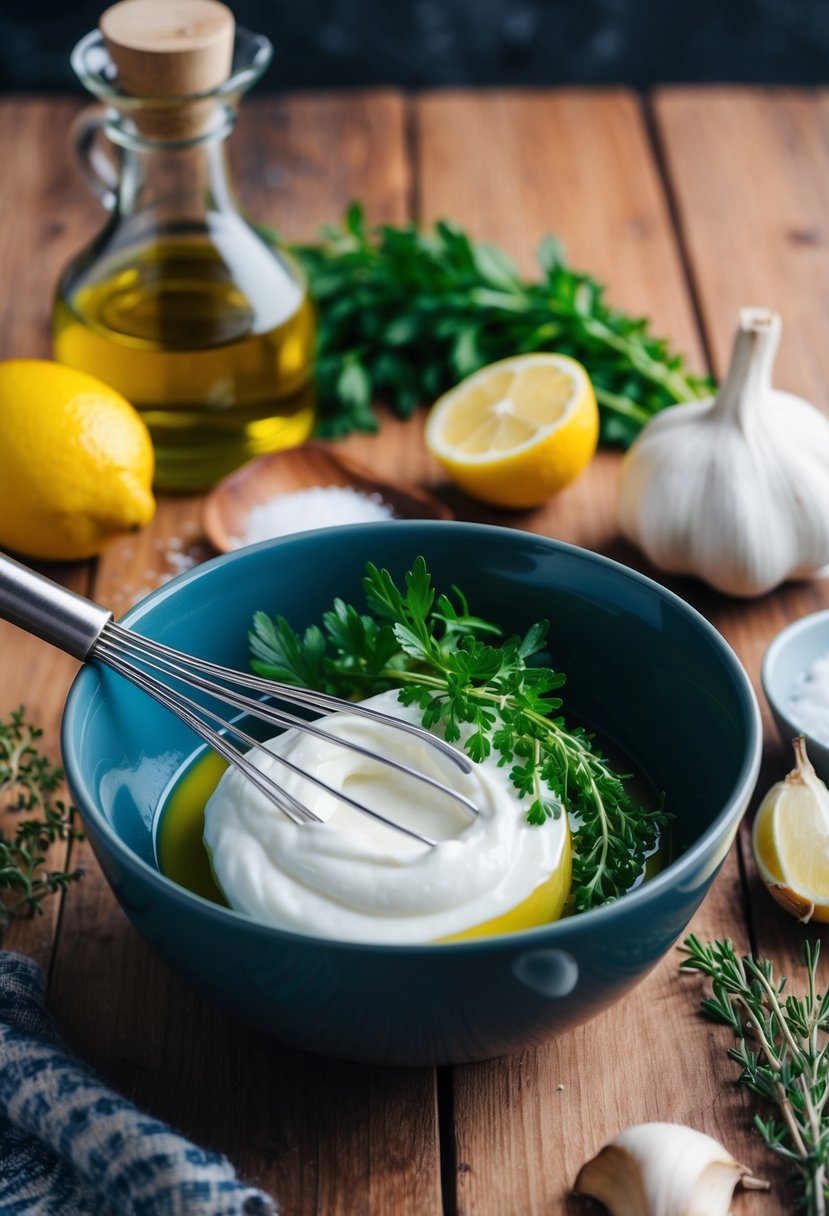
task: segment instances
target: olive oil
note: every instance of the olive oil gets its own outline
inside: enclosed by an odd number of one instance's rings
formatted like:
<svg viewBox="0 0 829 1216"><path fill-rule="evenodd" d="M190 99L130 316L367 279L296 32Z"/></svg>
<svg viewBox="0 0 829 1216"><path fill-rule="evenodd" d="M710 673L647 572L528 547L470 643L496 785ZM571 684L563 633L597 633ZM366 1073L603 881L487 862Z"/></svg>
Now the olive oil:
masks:
<svg viewBox="0 0 829 1216"><path fill-rule="evenodd" d="M203 838L205 805L228 764L215 752L202 750L182 768L162 805L156 828L156 856L160 870L173 881L208 900L228 906L215 880Z"/></svg>
<svg viewBox="0 0 829 1216"><path fill-rule="evenodd" d="M243 95L262 76L273 54L266 37L238 27L226 7L192 0L185 24L175 4L146 0L137 19L130 5L115 4L102 15L99 30L80 40L71 60L81 81L104 105L81 114L73 129L76 154L88 184L109 215L99 234L68 264L57 286L53 320L55 358L98 377L119 391L144 415L156 449L156 486L162 489L202 490L254 455L302 443L314 421L313 372L315 325L303 275L276 242L254 227L237 207L225 151ZM114 156L103 155L102 139L115 145Z"/></svg>
<svg viewBox="0 0 829 1216"><path fill-rule="evenodd" d="M200 240L173 239L95 261L91 268L72 266L59 286L54 315L55 358L95 375L122 393L143 414L156 448L156 485L171 489L202 489L252 456L303 442L313 428L314 408L312 377L315 330L313 312L301 279L291 262L250 229L235 225L232 269L214 244Z"/></svg>
<svg viewBox="0 0 829 1216"><path fill-rule="evenodd" d="M205 806L227 767L227 762L210 750L201 749L182 766L161 805L156 825L156 857L160 871L178 884L210 901L228 907L227 903L214 877L207 849L203 840ZM526 923L510 923L516 911L459 936L457 940L490 932L508 932L545 922L535 914L544 907L548 894L539 889L518 911L524 918L529 917ZM630 891L656 876L671 859L669 834L664 831L657 847L648 857L643 871L631 886ZM656 805L657 801L644 781L626 781L628 788L649 805ZM573 914L566 905L563 915Z"/></svg>

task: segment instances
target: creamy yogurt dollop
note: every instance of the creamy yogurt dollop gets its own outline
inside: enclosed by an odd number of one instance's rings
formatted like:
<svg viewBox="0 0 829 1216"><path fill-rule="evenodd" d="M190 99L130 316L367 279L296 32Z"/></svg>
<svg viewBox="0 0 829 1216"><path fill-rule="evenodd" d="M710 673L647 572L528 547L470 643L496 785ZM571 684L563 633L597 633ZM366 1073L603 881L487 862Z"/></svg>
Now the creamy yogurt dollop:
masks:
<svg viewBox="0 0 829 1216"><path fill-rule="evenodd" d="M300 778L262 749L251 753L250 759L325 821L295 825L236 768L228 768L206 806L204 838L218 883L232 907L263 924L333 939L392 944L423 943L458 934L513 910L562 865L568 840L565 814L540 827L526 824L527 800L519 800L505 768L492 756L465 774L427 743L396 728L345 711L319 721L329 734L345 737L433 776L469 798L480 810L475 818L452 798L348 748L299 731L288 731L267 743L268 749L355 799L438 840L434 848L386 827ZM364 703L411 722L421 721L418 708L401 706L396 690L369 699Z"/></svg>

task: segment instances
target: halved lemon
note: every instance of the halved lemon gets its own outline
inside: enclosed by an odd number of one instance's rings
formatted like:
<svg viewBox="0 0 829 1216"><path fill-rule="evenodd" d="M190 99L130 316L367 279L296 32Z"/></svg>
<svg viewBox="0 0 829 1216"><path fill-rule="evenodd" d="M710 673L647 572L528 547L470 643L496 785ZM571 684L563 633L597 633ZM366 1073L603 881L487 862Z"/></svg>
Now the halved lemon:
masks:
<svg viewBox="0 0 829 1216"><path fill-rule="evenodd" d="M784 781L776 784L765 797L755 817L752 835L752 847L758 870L773 897L788 911L803 921L813 920L829 924L829 797L807 757L803 738L794 741L797 766Z"/></svg>
<svg viewBox="0 0 829 1216"><path fill-rule="evenodd" d="M536 507L577 478L592 458L598 442L599 416L594 391L585 368L571 357L552 353L534 353L500 360L476 372L439 398L430 411L425 432L426 445L456 483L473 496L494 505L516 508Z"/></svg>

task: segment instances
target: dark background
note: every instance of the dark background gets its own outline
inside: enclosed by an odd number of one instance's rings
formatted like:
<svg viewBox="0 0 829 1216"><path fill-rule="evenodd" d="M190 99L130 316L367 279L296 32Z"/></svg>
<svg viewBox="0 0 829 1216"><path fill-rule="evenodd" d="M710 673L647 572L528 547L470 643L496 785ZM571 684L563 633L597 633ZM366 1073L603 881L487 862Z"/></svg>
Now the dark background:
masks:
<svg viewBox="0 0 829 1216"><path fill-rule="evenodd" d="M238 0L231 4L240 23L269 35L275 46L275 60L261 87L272 90L382 84L418 87L441 85L626 83L643 89L660 82L716 81L813 84L829 82L829 0L592 0ZM69 50L78 38L95 26L104 3L49 0L0 0L0 90L78 89L68 63Z"/></svg>

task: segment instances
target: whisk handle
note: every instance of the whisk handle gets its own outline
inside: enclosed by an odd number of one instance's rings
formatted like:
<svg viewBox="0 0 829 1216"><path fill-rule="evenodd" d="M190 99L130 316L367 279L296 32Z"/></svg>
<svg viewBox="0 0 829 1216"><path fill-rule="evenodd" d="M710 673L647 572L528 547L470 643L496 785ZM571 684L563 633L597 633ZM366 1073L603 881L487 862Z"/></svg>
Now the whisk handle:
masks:
<svg viewBox="0 0 829 1216"><path fill-rule="evenodd" d="M63 587L49 578L35 572L0 552L0 617L39 637L76 658L85 660L104 627L112 618L112 613L91 601Z"/></svg>

